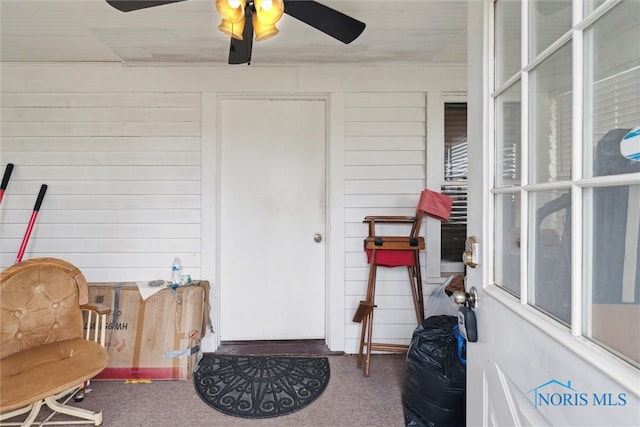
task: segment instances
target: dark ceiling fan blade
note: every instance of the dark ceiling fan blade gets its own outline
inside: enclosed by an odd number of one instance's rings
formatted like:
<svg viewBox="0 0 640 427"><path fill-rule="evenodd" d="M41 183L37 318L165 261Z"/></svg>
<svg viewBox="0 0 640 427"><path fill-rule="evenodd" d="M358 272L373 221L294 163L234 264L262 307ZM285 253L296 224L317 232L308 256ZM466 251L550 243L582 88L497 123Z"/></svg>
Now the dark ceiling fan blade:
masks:
<svg viewBox="0 0 640 427"><path fill-rule="evenodd" d="M364 31L366 24L329 7L312 0L285 0L285 13L329 35L346 44L351 43Z"/></svg>
<svg viewBox="0 0 640 427"><path fill-rule="evenodd" d="M169 4L184 1L186 0L105 0L109 5L123 12L128 12L148 8Z"/></svg>
<svg viewBox="0 0 640 427"><path fill-rule="evenodd" d="M253 35L252 11L248 6L245 12L245 25L243 31L243 40L239 40L232 37L230 45L229 59L228 63L233 65L246 63L250 65L251 59Z"/></svg>

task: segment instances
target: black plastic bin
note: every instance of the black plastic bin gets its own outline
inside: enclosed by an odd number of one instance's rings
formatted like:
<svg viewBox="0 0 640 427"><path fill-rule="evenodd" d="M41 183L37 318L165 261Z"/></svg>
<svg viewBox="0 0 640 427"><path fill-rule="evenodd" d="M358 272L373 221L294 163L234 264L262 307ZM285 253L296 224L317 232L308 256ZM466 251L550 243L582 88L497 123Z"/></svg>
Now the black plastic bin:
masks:
<svg viewBox="0 0 640 427"><path fill-rule="evenodd" d="M455 316L440 315L427 318L414 331L406 362L405 377L402 400L406 427L448 427L465 426L466 410L466 365L466 350L465 344L458 331L457 320Z"/></svg>

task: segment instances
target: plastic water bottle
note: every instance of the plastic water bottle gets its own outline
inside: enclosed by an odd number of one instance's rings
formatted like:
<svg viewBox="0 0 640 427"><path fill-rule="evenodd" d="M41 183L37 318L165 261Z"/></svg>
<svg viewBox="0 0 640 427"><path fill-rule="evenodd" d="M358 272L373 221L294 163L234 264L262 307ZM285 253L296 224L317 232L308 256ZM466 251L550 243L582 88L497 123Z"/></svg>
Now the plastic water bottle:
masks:
<svg viewBox="0 0 640 427"><path fill-rule="evenodd" d="M172 285L180 285L181 281L181 264L179 258L175 258L171 269L172 271Z"/></svg>

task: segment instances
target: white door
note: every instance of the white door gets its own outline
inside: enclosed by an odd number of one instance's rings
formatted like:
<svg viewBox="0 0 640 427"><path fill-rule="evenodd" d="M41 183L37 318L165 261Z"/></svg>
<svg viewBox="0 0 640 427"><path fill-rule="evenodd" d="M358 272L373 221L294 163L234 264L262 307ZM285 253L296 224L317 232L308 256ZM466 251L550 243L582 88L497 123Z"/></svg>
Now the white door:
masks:
<svg viewBox="0 0 640 427"><path fill-rule="evenodd" d="M501 291L489 287L479 293L479 304L476 310L478 326L478 342L467 344L467 426L640 426L640 410L638 375L632 368L616 366L608 360L609 356L593 349L567 346L575 338L567 331L560 328L546 327L539 314L513 304ZM615 370L627 379L623 385L608 374ZM469 285L482 282L470 276ZM604 372L605 366L612 368L610 372Z"/></svg>
<svg viewBox="0 0 640 427"><path fill-rule="evenodd" d="M638 214L632 198L639 178L622 170L601 177L594 171L604 160L599 144L608 129L633 127L640 115L640 97L622 98L611 92L623 81L640 86L640 74L626 63L628 58L606 58L598 55L612 50L612 45L633 47L638 60L639 34L636 17L640 11L640 2L609 2L590 17L591 11L579 9L592 2L557 2L551 9L535 2L500 0L469 3L469 67L472 71L469 86L469 163L468 234L479 238L479 267L467 269L467 289L474 287L480 291L475 309L479 341L467 344L467 426L640 426L640 296L638 275L609 274L601 284L597 278L601 270L618 269L625 272L639 267L637 253L621 250L629 233L638 233ZM582 36L584 30L584 51L571 51L572 42L540 46L535 43L553 43L555 36ZM481 76L494 55L482 58L482 52L491 52L486 43L490 38L495 49L495 75ZM527 12L531 26L520 33L522 5L533 5ZM573 33L567 31L578 15L588 17L592 23L577 23ZM599 195L611 191L610 208L598 201ZM522 46L536 46L532 55L520 55ZM520 65L522 56L533 58L536 64ZM626 222L613 222L620 211L625 211ZM605 152L618 155L616 141ZM579 168L574 159L584 159L587 167ZM578 129L585 132L581 139L571 135ZM585 67L570 67L577 61L584 61ZM586 95L586 101L573 95L573 91ZM494 34L489 22L495 22L497 29ZM612 110L625 113L610 116Z"/></svg>
<svg viewBox="0 0 640 427"><path fill-rule="evenodd" d="M222 341L247 340L317 339L325 337L325 155L326 138L325 102L321 100L283 99L225 99L221 101L220 164L221 170L220 207L220 336Z"/></svg>

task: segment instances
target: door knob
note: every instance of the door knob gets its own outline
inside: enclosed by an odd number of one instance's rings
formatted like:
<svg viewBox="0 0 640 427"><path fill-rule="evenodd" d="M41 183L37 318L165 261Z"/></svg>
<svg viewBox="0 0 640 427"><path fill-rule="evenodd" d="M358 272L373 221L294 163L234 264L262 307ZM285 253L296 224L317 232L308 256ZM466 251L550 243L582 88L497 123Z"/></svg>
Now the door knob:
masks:
<svg viewBox="0 0 640 427"><path fill-rule="evenodd" d="M317 243L321 242L322 238L322 235L320 233L316 233L313 238L316 243Z"/></svg>
<svg viewBox="0 0 640 427"><path fill-rule="evenodd" d="M454 291L453 296L454 302L460 305L467 306L470 308L476 308L478 301L478 294L476 288L472 287L468 292L458 291Z"/></svg>

